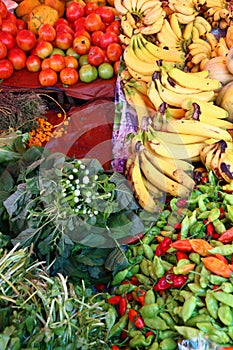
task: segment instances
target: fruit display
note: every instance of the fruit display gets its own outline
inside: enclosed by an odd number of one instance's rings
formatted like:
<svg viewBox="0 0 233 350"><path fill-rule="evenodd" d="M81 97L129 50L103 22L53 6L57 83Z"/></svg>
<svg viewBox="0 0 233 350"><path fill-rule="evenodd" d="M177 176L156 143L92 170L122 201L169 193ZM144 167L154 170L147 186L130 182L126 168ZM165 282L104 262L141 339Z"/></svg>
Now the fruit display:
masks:
<svg viewBox="0 0 233 350"><path fill-rule="evenodd" d="M32 72L39 72L38 79L41 86L53 86L59 82L66 87L74 85L79 81L86 82L93 82L98 76L102 79L110 79L117 74L119 61L122 54L122 48L118 36L120 32L120 23L117 19L115 9L108 6L100 6L96 3L72 2L66 3L62 0L42 2L38 1L24 0L16 7L14 14L9 12L3 2L4 10L1 15L0 38L1 59L0 68L0 79L9 79L15 71L26 69ZM87 55L87 67L83 68L83 55Z"/></svg>

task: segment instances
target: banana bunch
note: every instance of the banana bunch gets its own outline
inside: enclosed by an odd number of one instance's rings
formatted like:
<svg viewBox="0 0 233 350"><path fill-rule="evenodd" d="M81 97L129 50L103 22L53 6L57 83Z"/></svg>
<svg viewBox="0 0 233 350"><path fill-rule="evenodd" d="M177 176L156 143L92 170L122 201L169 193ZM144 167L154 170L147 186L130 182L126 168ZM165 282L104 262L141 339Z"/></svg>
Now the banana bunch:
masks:
<svg viewBox="0 0 233 350"><path fill-rule="evenodd" d="M187 0L183 2L182 2L179 0L169 0L168 3L168 5L171 10L173 14L173 17L181 24L186 24L190 23L194 21L196 16L198 13L198 12L195 7L195 3L191 0Z"/></svg>
<svg viewBox="0 0 233 350"><path fill-rule="evenodd" d="M228 9L227 6L227 2L224 0L207 0L204 6L203 13L204 18L211 24L212 29L218 28L222 29L226 29L230 24L231 20L231 13Z"/></svg>
<svg viewBox="0 0 233 350"><path fill-rule="evenodd" d="M207 145L201 150L200 154L201 162L205 165L207 169L212 170L216 177L228 183L231 183L233 179L233 154L232 143L229 144L223 139L217 142Z"/></svg>

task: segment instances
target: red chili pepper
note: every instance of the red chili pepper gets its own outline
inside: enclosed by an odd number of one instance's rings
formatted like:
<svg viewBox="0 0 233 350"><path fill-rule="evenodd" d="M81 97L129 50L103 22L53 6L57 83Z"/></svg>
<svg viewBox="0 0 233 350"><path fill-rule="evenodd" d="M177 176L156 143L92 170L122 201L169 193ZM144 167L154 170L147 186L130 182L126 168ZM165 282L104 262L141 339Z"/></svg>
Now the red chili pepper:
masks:
<svg viewBox="0 0 233 350"><path fill-rule="evenodd" d="M221 235L217 233L213 233L212 238L218 240L218 239L220 236Z"/></svg>
<svg viewBox="0 0 233 350"><path fill-rule="evenodd" d="M181 229L181 225L182 227L181 223L178 223L174 224L174 229L178 230Z"/></svg>
<svg viewBox="0 0 233 350"><path fill-rule="evenodd" d="M214 227L212 223L208 223L206 226L206 233L207 235L212 237L214 233Z"/></svg>
<svg viewBox="0 0 233 350"><path fill-rule="evenodd" d="M162 276L164 277L161 277L157 283L155 285L153 289L156 291L163 291L167 289L171 288L172 284L172 281L170 282L167 281L166 276Z"/></svg>
<svg viewBox="0 0 233 350"><path fill-rule="evenodd" d="M120 283L123 284L131 284L129 280L124 280Z"/></svg>
<svg viewBox="0 0 233 350"><path fill-rule="evenodd" d="M135 289L137 290L132 291L132 295L134 300L138 302L143 306L145 303L145 299L146 291L140 288Z"/></svg>
<svg viewBox="0 0 233 350"><path fill-rule="evenodd" d="M177 288L181 288L184 284L187 281L188 277L187 275L175 275L174 273L173 282L173 287L179 289Z"/></svg>
<svg viewBox="0 0 233 350"><path fill-rule="evenodd" d="M145 337L147 337L151 335L155 335L154 334L152 331L148 331L145 333Z"/></svg>
<svg viewBox="0 0 233 350"><path fill-rule="evenodd" d="M130 308L128 314L129 320L132 322L134 322L136 318L138 315L138 311L132 308Z"/></svg>
<svg viewBox="0 0 233 350"><path fill-rule="evenodd" d="M233 264L228 264L229 267L232 272L233 272Z"/></svg>
<svg viewBox="0 0 233 350"><path fill-rule="evenodd" d="M220 214L219 219L223 219L225 216L225 210L221 207L218 209L220 210Z"/></svg>
<svg viewBox="0 0 233 350"><path fill-rule="evenodd" d="M108 303L112 305L116 305L119 304L122 298L121 296L113 296L108 299Z"/></svg>
<svg viewBox="0 0 233 350"><path fill-rule="evenodd" d="M218 241L222 242L223 243L231 243L233 240L233 226L227 230L222 234L220 236L218 239Z"/></svg>
<svg viewBox="0 0 233 350"><path fill-rule="evenodd" d="M189 240L185 240L185 239L183 240L178 240L172 243L171 242L171 247L183 252L193 252L193 249L191 245Z"/></svg>
<svg viewBox="0 0 233 350"><path fill-rule="evenodd" d="M97 291L101 292L102 291L106 291L107 289L107 288L106 284L96 284L95 287L97 290Z"/></svg>
<svg viewBox="0 0 233 350"><path fill-rule="evenodd" d="M121 332L120 338L123 342L128 336L128 333L124 330Z"/></svg>
<svg viewBox="0 0 233 350"><path fill-rule="evenodd" d="M228 264L228 260L222 255L217 253L218 254L214 254L214 256L226 264Z"/></svg>
<svg viewBox="0 0 233 350"><path fill-rule="evenodd" d="M129 294L128 292L126 296L128 301L132 301L133 299L132 292L129 292Z"/></svg>
<svg viewBox="0 0 233 350"><path fill-rule="evenodd" d="M176 252L176 257L178 261L179 261L183 259L188 259L188 256L185 252L179 251Z"/></svg>
<svg viewBox="0 0 233 350"><path fill-rule="evenodd" d="M132 276L131 280L130 278L130 283L134 285L139 285L139 282L136 276Z"/></svg>
<svg viewBox="0 0 233 350"><path fill-rule="evenodd" d="M159 244L156 248L155 253L155 255L159 257L160 256L166 253L169 248L170 248L172 241L173 240L169 237L165 237Z"/></svg>
<svg viewBox="0 0 233 350"><path fill-rule="evenodd" d="M138 315L136 318L135 322L134 323L136 328L141 329L145 326L145 324L141 316Z"/></svg>
<svg viewBox="0 0 233 350"><path fill-rule="evenodd" d="M123 316L125 314L127 307L127 299L124 297L122 297L119 304L119 309L118 311L120 316Z"/></svg>
<svg viewBox="0 0 233 350"><path fill-rule="evenodd" d="M120 349L117 345L113 345L111 348L111 350L120 350Z"/></svg>

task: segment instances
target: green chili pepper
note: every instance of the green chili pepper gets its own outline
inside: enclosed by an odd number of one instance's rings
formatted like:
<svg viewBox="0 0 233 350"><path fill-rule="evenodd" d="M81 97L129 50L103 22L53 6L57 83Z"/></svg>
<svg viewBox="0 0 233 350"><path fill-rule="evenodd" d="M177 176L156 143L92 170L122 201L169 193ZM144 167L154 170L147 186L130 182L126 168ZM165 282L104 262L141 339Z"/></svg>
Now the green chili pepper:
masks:
<svg viewBox="0 0 233 350"><path fill-rule="evenodd" d="M221 234L225 232L226 230L226 228L222 221L219 219L217 219L213 221L213 225L216 232L217 233Z"/></svg>
<svg viewBox="0 0 233 350"><path fill-rule="evenodd" d="M186 323L187 326L196 327L196 323L201 322L210 322L211 320L211 319L210 315L202 314L198 315L197 315L189 319Z"/></svg>
<svg viewBox="0 0 233 350"><path fill-rule="evenodd" d="M214 285L220 285L224 282L227 282L228 280L228 279L221 276L214 275L210 275L210 283L212 283Z"/></svg>
<svg viewBox="0 0 233 350"><path fill-rule="evenodd" d="M140 266L141 265L137 264L129 268L129 271L126 277L129 278L130 278L135 275L135 274L139 272L140 268Z"/></svg>
<svg viewBox="0 0 233 350"><path fill-rule="evenodd" d="M123 284L117 287L115 291L116 294L118 295L122 295L126 293L128 293L132 291L138 287L132 284L128 283L129 284Z"/></svg>
<svg viewBox="0 0 233 350"><path fill-rule="evenodd" d="M139 283L146 285L144 286L149 286L151 285L151 281L150 278L149 278L146 276L142 274L135 274L136 278L138 279Z"/></svg>
<svg viewBox="0 0 233 350"><path fill-rule="evenodd" d="M191 296L189 299L185 300L184 305L183 303L181 315L184 322L186 322L192 315L196 307L196 298L195 296Z"/></svg>
<svg viewBox="0 0 233 350"><path fill-rule="evenodd" d="M106 315L105 320L108 330L110 331L111 329L114 325L116 320L117 314L116 310L113 306L109 304L108 311Z"/></svg>
<svg viewBox="0 0 233 350"><path fill-rule="evenodd" d="M214 293L210 290L209 289L206 293L205 301L206 303L206 307L211 317L214 317L212 318L217 319L218 315L218 302L214 296Z"/></svg>
<svg viewBox="0 0 233 350"><path fill-rule="evenodd" d="M153 334L151 337L151 335L146 338L145 337L144 335L140 334L141 335L137 335L129 341L129 345L131 348L135 348L145 346L143 347L150 346L154 338Z"/></svg>
<svg viewBox="0 0 233 350"><path fill-rule="evenodd" d="M179 294L180 294L180 297L181 295L184 299L185 300L189 299L193 294L194 293L185 290L181 290Z"/></svg>
<svg viewBox="0 0 233 350"><path fill-rule="evenodd" d="M147 259L143 259L140 264L140 268L142 273L146 276L150 276L150 274L148 268L148 261Z"/></svg>
<svg viewBox="0 0 233 350"><path fill-rule="evenodd" d="M218 180L214 174L212 170L211 169L208 173L208 180L210 184L214 187L218 184L217 183Z"/></svg>
<svg viewBox="0 0 233 350"><path fill-rule="evenodd" d="M193 339L197 339L199 337L200 333L199 329L187 326L175 326L176 331L185 339L189 339L187 340Z"/></svg>
<svg viewBox="0 0 233 350"><path fill-rule="evenodd" d="M233 293L233 287L232 283L228 282L224 282L221 284L221 288L224 292L229 293Z"/></svg>
<svg viewBox="0 0 233 350"><path fill-rule="evenodd" d="M109 336L109 338L120 335L120 334L127 325L128 321L128 314L126 314L122 316L119 320L111 329L108 336Z"/></svg>
<svg viewBox="0 0 233 350"><path fill-rule="evenodd" d="M229 204L229 205L233 206L233 195L231 194L225 193L223 203Z"/></svg>
<svg viewBox="0 0 233 350"><path fill-rule="evenodd" d="M233 323L233 313L231 308L227 305L221 305L218 309L218 316L222 323L227 326L231 326Z"/></svg>
<svg viewBox="0 0 233 350"><path fill-rule="evenodd" d="M153 290L154 289L149 289L146 293L144 301L145 303L145 305L149 305L154 304L156 300L155 299L155 294Z"/></svg>
<svg viewBox="0 0 233 350"><path fill-rule="evenodd" d="M151 247L150 246L150 245L144 243L143 246L144 251L144 255L145 255L147 259L152 260L154 255L154 253Z"/></svg>
<svg viewBox="0 0 233 350"><path fill-rule="evenodd" d="M163 229L166 224L166 221L164 220L159 220L156 222L156 226L161 229Z"/></svg>
<svg viewBox="0 0 233 350"><path fill-rule="evenodd" d="M175 263L175 258L174 260L174 264L171 263L167 260L161 260L161 262L165 270L166 271L170 270L173 266ZM169 259L168 257L167 259ZM171 257L172 259L172 256Z"/></svg>
<svg viewBox="0 0 233 350"><path fill-rule="evenodd" d="M208 335L208 338L213 341L217 342L217 344L225 344L229 342L230 340L230 339L226 332L225 331L221 331L214 329L214 332L213 333Z"/></svg>
<svg viewBox="0 0 233 350"><path fill-rule="evenodd" d="M168 338L173 338L177 337L177 332L176 332L172 330L166 330L164 331L159 331L158 335L158 339L161 340Z"/></svg>
<svg viewBox="0 0 233 350"><path fill-rule="evenodd" d="M148 244L152 242L154 238L160 234L160 229L155 226L153 227L145 234L141 240L142 242L142 244Z"/></svg>
<svg viewBox="0 0 233 350"><path fill-rule="evenodd" d="M200 273L201 273L200 279L199 281L201 288L207 288L211 273L210 271L206 269L204 265L203 265Z"/></svg>
<svg viewBox="0 0 233 350"><path fill-rule="evenodd" d="M208 216L208 222L212 222L218 219L220 215L220 213L221 213L219 208L215 208L211 209L211 210Z"/></svg>
<svg viewBox="0 0 233 350"><path fill-rule="evenodd" d="M156 276L154 267L152 262L150 260L148 263L148 267L149 275L152 279L153 277L153 280L157 281L157 276Z"/></svg>
<svg viewBox="0 0 233 350"><path fill-rule="evenodd" d="M177 343L174 339L170 337L170 338L163 339L160 343L159 345L161 350L173 350L177 348Z"/></svg>
<svg viewBox="0 0 233 350"><path fill-rule="evenodd" d="M188 286L187 287L195 294L199 296L205 296L206 294L206 290L199 285L200 284L194 283L190 283L186 285Z"/></svg>
<svg viewBox="0 0 233 350"><path fill-rule="evenodd" d="M208 251L212 254L219 254L225 256L233 254L233 244L224 244L226 245L219 246L214 248Z"/></svg>
<svg viewBox="0 0 233 350"><path fill-rule="evenodd" d="M233 307L233 295L225 292L219 291L213 293L214 297L220 302L231 307Z"/></svg>
<svg viewBox="0 0 233 350"><path fill-rule="evenodd" d="M206 228L204 224L202 223L204 222L196 221L198 222L194 223L190 229L190 232L189 233L191 237L203 238L205 235L205 230Z"/></svg>
<svg viewBox="0 0 233 350"><path fill-rule="evenodd" d="M159 343L156 341L154 342L153 343L150 347L150 348L147 349L149 350L158 350L159 348Z"/></svg>
<svg viewBox="0 0 233 350"><path fill-rule="evenodd" d="M189 255L189 259L193 262L198 265L200 264L201 259L199 254L194 252L191 252Z"/></svg>
<svg viewBox="0 0 233 350"><path fill-rule="evenodd" d="M231 205L227 204L227 213L225 213L229 216L228 217L233 224L233 207Z"/></svg>
<svg viewBox="0 0 233 350"><path fill-rule="evenodd" d="M161 308L161 307L165 305L165 301L163 297L159 296L157 297L157 301L156 301L158 306Z"/></svg>
<svg viewBox="0 0 233 350"><path fill-rule="evenodd" d="M229 326L231 327L228 327L228 333L229 337L233 340L233 326Z"/></svg>
<svg viewBox="0 0 233 350"><path fill-rule="evenodd" d="M125 279L129 271L128 269L123 269L125 270L120 271L117 273L116 274L113 278L112 283L113 286L118 285Z"/></svg>
<svg viewBox="0 0 233 350"><path fill-rule="evenodd" d="M207 335L215 333L214 332L214 328L211 323L212 322L197 322L196 325L196 327L202 331L203 333L207 334Z"/></svg>
<svg viewBox="0 0 233 350"><path fill-rule="evenodd" d="M205 204L205 203L204 199L201 195L198 200L198 206L200 211L203 212L207 210L207 208Z"/></svg>
<svg viewBox="0 0 233 350"><path fill-rule="evenodd" d="M186 215L182 221L181 225L180 238L182 239L186 239L189 232L190 225L189 221L189 217L187 216Z"/></svg>
<svg viewBox="0 0 233 350"><path fill-rule="evenodd" d="M189 215L189 227L191 227L197 220L197 210L195 209L192 213L190 217Z"/></svg>
<svg viewBox="0 0 233 350"><path fill-rule="evenodd" d="M176 329L174 327L175 323L171 315L167 312L160 312L160 314L159 314L162 319L164 320L171 330L172 330Z"/></svg>
<svg viewBox="0 0 233 350"><path fill-rule="evenodd" d="M207 219L210 213L211 212L207 210L207 211L202 212L198 215L197 219L199 220L203 219L201 220L206 219Z"/></svg>
<svg viewBox="0 0 233 350"><path fill-rule="evenodd" d="M157 316L156 316L152 318L147 317L143 318L146 326L151 328L164 331L163 330L169 329L169 327L166 323L161 317Z"/></svg>
<svg viewBox="0 0 233 350"><path fill-rule="evenodd" d="M143 318L143 319L146 318L152 318L156 316L158 314L159 310L159 305L158 307L157 303L152 303L154 304L150 304L142 306L139 311Z"/></svg>
<svg viewBox="0 0 233 350"><path fill-rule="evenodd" d="M155 255L154 254L153 262L154 270L157 277L157 278L161 278L165 273L165 269L163 264L162 261L161 257L159 257Z"/></svg>

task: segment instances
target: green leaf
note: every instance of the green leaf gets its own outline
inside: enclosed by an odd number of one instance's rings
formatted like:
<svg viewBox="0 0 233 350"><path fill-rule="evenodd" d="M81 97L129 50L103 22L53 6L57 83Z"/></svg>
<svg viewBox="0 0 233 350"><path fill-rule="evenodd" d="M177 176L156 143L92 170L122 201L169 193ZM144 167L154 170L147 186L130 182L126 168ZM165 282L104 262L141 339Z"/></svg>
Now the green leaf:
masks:
<svg viewBox="0 0 233 350"><path fill-rule="evenodd" d="M111 220L108 225L109 229L110 229L109 236L115 239L119 239L124 237L127 236L127 235L130 230L132 226L132 224L131 222L123 212L121 213L114 215L116 216L111 217Z"/></svg>
<svg viewBox="0 0 233 350"><path fill-rule="evenodd" d="M18 243L21 243L23 245L27 245L27 246L31 243L32 243L34 237L37 232L38 229L36 228L29 227L21 232L18 236L13 239L12 240L12 244L15 245Z"/></svg>
<svg viewBox="0 0 233 350"><path fill-rule="evenodd" d="M1 189L8 192L12 191L13 187L14 189L15 183L15 182L9 171L7 169L1 174L0 179Z"/></svg>

